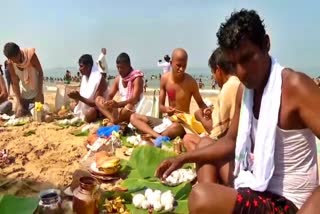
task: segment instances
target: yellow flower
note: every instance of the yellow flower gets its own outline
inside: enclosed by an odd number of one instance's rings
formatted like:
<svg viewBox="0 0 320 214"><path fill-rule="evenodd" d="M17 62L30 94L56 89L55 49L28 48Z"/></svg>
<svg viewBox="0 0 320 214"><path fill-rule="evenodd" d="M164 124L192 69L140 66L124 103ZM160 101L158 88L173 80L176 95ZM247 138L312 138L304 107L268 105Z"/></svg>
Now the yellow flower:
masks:
<svg viewBox="0 0 320 214"><path fill-rule="evenodd" d="M43 110L43 104L40 102L35 102L35 109L38 113L39 112Z"/></svg>

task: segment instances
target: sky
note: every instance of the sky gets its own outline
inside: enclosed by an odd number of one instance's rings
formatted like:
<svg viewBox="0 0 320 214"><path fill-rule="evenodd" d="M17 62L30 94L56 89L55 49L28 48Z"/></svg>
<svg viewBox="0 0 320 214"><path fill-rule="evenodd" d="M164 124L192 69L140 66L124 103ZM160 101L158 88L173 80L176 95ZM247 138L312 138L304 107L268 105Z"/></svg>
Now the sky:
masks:
<svg viewBox="0 0 320 214"><path fill-rule="evenodd" d="M44 69L71 67L77 67L77 61L82 54L89 53L96 59L100 52L101 47L106 47L108 52L107 60L110 68L114 69L116 56L122 52L127 52L130 56L134 68L155 68L157 61L177 47L185 48L189 55L189 67L198 68L206 68L208 58L217 45L216 33L221 23L234 11L242 8L253 9L257 11L265 23L267 32L271 38L271 54L277 58L283 65L302 70L314 70L319 68L320 32L319 24L320 20L320 1L271 0L267 1L233 0L228 1L204 0L165 0L159 1L149 0L55 0L1 0L0 39L0 46L2 50L4 43L11 41L15 42L21 47L35 47L36 51ZM0 53L0 63L6 58Z"/></svg>

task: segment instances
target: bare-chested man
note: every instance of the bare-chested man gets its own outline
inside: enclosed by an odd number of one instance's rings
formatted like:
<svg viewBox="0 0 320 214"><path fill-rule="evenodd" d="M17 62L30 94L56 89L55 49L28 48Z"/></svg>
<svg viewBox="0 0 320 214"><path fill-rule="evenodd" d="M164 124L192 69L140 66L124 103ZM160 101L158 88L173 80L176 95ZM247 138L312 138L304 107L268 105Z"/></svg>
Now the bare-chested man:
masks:
<svg viewBox="0 0 320 214"><path fill-rule="evenodd" d="M200 108L209 110L208 113L211 114L210 110L208 109L201 96L199 90L196 80L192 78L189 74L185 73L188 57L187 53L184 49L178 48L173 51L171 65L173 70L162 75L160 83L160 96L159 100L160 106L160 111L169 115L170 116L176 113L183 112L190 113L190 108L191 99L193 96L197 103ZM167 127L163 125L163 128L157 129L153 129L163 123L163 119L148 117L147 116L138 114L133 114L130 120L131 124L139 130L144 133L152 135L152 137L156 138L162 136L167 136L172 139L178 136L183 137L185 133L184 128L180 124L176 123L167 123ZM169 106L165 106L166 95L168 94Z"/></svg>
<svg viewBox="0 0 320 214"><path fill-rule="evenodd" d="M117 124L123 122L129 122L131 114L135 111L135 108L143 95L143 73L138 70L134 70L131 65L130 56L126 53L121 53L116 60L117 67L119 74L116 78L110 90L106 99L103 97L97 97L96 104L99 110L103 115L109 119L111 124ZM117 92L119 92L120 98L120 102L118 102L113 99Z"/></svg>

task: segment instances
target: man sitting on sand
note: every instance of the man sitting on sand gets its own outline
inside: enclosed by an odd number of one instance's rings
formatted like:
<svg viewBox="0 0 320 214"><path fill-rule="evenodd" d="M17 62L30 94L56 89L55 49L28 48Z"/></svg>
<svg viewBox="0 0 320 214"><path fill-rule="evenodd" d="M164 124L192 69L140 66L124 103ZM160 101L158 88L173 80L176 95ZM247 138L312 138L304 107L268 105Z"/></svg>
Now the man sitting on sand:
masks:
<svg viewBox="0 0 320 214"><path fill-rule="evenodd" d="M208 118L204 115L203 111L199 110L195 113L196 118L204 124L204 126L210 135L211 139L216 139L220 138L225 135L230 125L234 113L236 96L238 88L240 84L239 80L234 73L234 69L223 52L222 52L221 48L217 48L212 54L209 59L209 66L216 81L221 89L217 99L217 105L214 107L212 119ZM186 134L183 139L184 147L189 151L194 150L196 146L200 141L201 137L195 134Z"/></svg>
<svg viewBox="0 0 320 214"><path fill-rule="evenodd" d="M2 66L0 63L0 114L7 114L11 113L12 109L12 104L8 99L8 93L4 78L3 75Z"/></svg>
<svg viewBox="0 0 320 214"><path fill-rule="evenodd" d="M187 65L188 55L184 49L178 48L173 51L171 65L173 70L164 74L163 74L160 81L160 95L159 99L160 107L160 111L170 116L176 113L180 113L182 112L189 113L190 109L191 98L194 97L198 105L202 109L206 109L207 107L200 94L196 80L192 78L189 74L185 73ZM163 136L168 136L171 140L178 136L183 137L185 133L184 129L179 123L171 123L169 119L164 118L164 120L143 115L137 114L133 114L130 120L131 124L143 133L150 134L154 139ZM168 94L169 106L165 106L166 95Z"/></svg>
<svg viewBox="0 0 320 214"><path fill-rule="evenodd" d="M116 60L117 67L119 74L115 79L113 84L108 94L107 98L101 97L97 97L96 104L100 112L113 124L117 124L123 122L129 122L130 116L135 110L135 108L143 95L143 74L140 70L135 70L132 68L130 59L128 53L121 53ZM117 92L119 92L120 98L120 102L115 101L114 98Z"/></svg>
<svg viewBox="0 0 320 214"><path fill-rule="evenodd" d="M236 74L246 88L239 87L236 100L236 107L234 116L227 134L215 143L209 138L203 138L199 144L200 148L163 162L157 170L157 175L162 178L166 177L174 170L186 163L193 162L198 163L198 173L206 171L201 178L206 178L205 182L200 182L194 186L189 198L189 213L296 213L318 185L317 151L314 134L320 138L320 90L307 75L279 65L277 61L269 55L270 45L269 37L266 33L263 22L255 11L243 9L239 12L234 12L228 20L221 25L217 35L219 44L222 49L236 69ZM234 179L226 174L229 170L227 164L233 159L235 160ZM223 184L234 183L234 188L216 184L218 174Z"/></svg>
<svg viewBox="0 0 320 214"><path fill-rule="evenodd" d="M16 117L19 117L29 113L29 111L33 106L35 102L44 102L43 89L43 71L41 65L37 56L34 48L25 48L21 49L17 44L11 42L4 45L4 54L8 59L8 67L12 81L12 85L13 91L16 97L17 104L16 111Z"/></svg>
<svg viewBox="0 0 320 214"><path fill-rule="evenodd" d="M91 122L95 121L98 117L99 113L96 108L95 101L96 97L101 96L107 97L107 82L102 76L98 68L97 64L94 63L91 55L85 54L80 57L79 62L79 69L82 75L82 78L80 87L80 91L72 91L67 95L76 101L76 105L74 108L74 113L78 116L83 120L87 122Z"/></svg>

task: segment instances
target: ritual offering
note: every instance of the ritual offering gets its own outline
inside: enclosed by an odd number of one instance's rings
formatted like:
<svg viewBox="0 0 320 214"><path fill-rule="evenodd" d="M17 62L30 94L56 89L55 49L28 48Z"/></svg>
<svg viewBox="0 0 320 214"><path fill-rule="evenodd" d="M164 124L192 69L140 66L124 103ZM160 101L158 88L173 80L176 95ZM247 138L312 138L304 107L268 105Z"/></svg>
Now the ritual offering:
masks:
<svg viewBox="0 0 320 214"><path fill-rule="evenodd" d="M136 208L148 210L150 209L156 211L156 212L160 211L169 212L173 210L174 201L175 201L174 197L171 191L169 190L165 192L161 192L160 190L154 190L147 188L144 193L139 193L134 195L132 201L133 204Z"/></svg>
<svg viewBox="0 0 320 214"><path fill-rule="evenodd" d="M196 177L196 172L195 172L191 169L186 169L182 168L174 171L163 181L163 184L170 186L176 186L180 184L185 182L189 182L193 181Z"/></svg>

